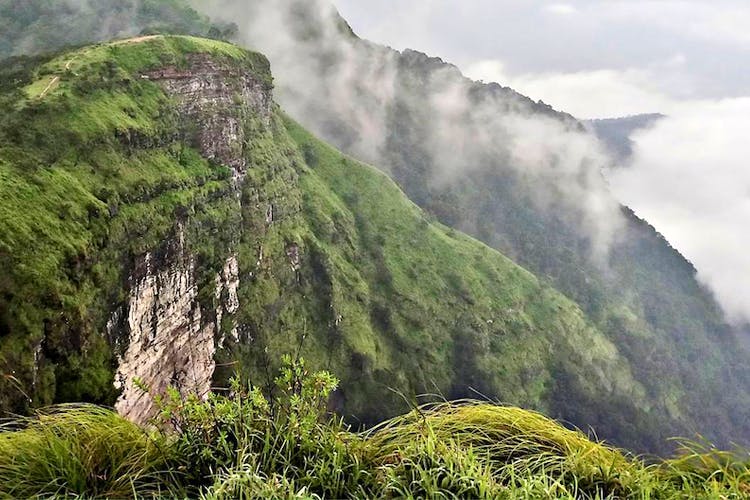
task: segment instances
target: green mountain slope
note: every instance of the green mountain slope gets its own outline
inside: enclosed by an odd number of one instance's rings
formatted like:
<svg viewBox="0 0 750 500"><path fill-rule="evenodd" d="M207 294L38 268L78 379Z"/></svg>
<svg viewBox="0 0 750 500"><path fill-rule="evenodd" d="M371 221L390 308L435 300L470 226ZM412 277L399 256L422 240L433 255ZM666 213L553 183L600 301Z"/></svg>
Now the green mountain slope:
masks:
<svg viewBox="0 0 750 500"><path fill-rule="evenodd" d="M553 174L556 170L545 163L527 164L507 154L514 141L504 133L502 120L520 118L529 125L551 123L554 133L534 143L536 148L550 153L548 158L563 158L581 139L582 127L572 118L500 86L468 82L453 66L413 51L399 53L356 38L327 2L300 2L296 0L194 0L206 14L239 22L243 42L269 54L279 79L280 100L291 115L316 134L352 156L364 158L388 172L412 200L440 222L471 235L513 259L576 302L596 326L627 359L636 380L646 390L651 412L661 417L657 424L631 424L638 419L629 415L630 404L607 400L606 408L623 406L621 423L593 416L592 408L600 407L599 398L580 405L581 397L558 397L550 409L554 416L597 426L601 435L610 439L642 433L642 450L661 451L665 437L700 432L727 447L730 441L747 441L750 431L746 409L750 404L748 358L712 296L695 280L695 269L652 228L626 208L605 265L591 260L592 237L579 223L598 218L575 203L592 195L617 208L617 204L597 181L583 186L573 201L566 199L549 211L534 201L579 177ZM46 16L48 1L29 0L21 11L18 2L0 2L0 17L11 25L21 19L17 32L0 35L15 53L28 51L15 43L20 37L39 41L32 49L54 49L73 40L50 40L46 33L64 33L63 27L91 6L82 1L66 16ZM178 21L186 32L204 33L209 23L179 2L153 1L165 10L140 17L136 8L118 13L120 19L130 19L128 34ZM81 40L108 38L122 31L117 22L80 26ZM440 96L462 97L464 114L445 115ZM26 77L23 59L2 66L11 83ZM446 124L463 133L434 135L434 125ZM577 385L561 375L553 378L567 392ZM99 19L108 19L107 2L102 2ZM385 140L373 147L371 135L385 135ZM460 176L439 177L445 170L462 172ZM582 178L597 180L590 167ZM214 267L220 267L218 254L212 256ZM216 277L209 273L201 279L211 282ZM542 175L528 176L524 168ZM635 446L630 439L618 443ZM135 268L137 259L127 261Z"/></svg>
<svg viewBox="0 0 750 500"><path fill-rule="evenodd" d="M31 78L3 94L0 136L0 262L5 270L0 285L0 404L4 410L24 411L29 405L82 400L112 404L118 396L113 384L119 376L127 394L134 376L188 387L179 356L189 351L190 362L198 365L198 332L209 331L210 353L218 361L213 385L224 384L229 373L238 371L263 386L280 353L301 351L314 367L330 368L345 381L334 402L342 412L367 423L395 414L406 405L390 388L411 395L433 391L452 397L480 394L548 412L571 403L587 409L575 423L597 425L607 433L640 446L669 425L664 413L634 378L625 358L573 303L494 250L428 219L384 174L344 156L313 138L270 103L270 76L265 58L219 42L180 37L156 37L90 47L59 56L27 72ZM163 358L151 354L165 334L172 350ZM173 317L189 296L189 319ZM135 403L121 397L118 403L127 413ZM236 271L227 272L227 258L236 260Z"/></svg>
<svg viewBox="0 0 750 500"><path fill-rule="evenodd" d="M615 200L599 173L604 163L595 140L575 118L495 83L487 84L467 80L454 65L412 50L400 52L358 38L346 27L330 1L304 2L297 0L254 0L250 14L239 30L241 42L263 50L277 69L279 102L309 130L349 155L368 161L387 172L411 199L440 222L471 235L503 253L577 302L592 321L627 357L638 380L678 424L670 433L691 434L698 430L727 446L734 440L750 441L750 421L745 417L750 400L749 354L738 331L729 325L713 295L696 280L696 269L653 228ZM235 0L195 0L210 16L234 16L240 9ZM555 408L556 416L576 414L576 421L585 420L588 408L572 403ZM602 253L601 235L610 243Z"/></svg>

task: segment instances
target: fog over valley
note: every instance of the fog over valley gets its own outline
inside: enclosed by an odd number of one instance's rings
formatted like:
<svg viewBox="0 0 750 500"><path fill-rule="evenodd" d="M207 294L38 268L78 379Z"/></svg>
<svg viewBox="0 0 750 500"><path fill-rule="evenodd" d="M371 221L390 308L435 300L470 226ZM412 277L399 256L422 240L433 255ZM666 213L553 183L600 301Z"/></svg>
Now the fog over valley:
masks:
<svg viewBox="0 0 750 500"><path fill-rule="evenodd" d="M750 321L750 264L745 249L750 247L750 233L747 229L750 192L748 142L743 138L750 129L750 41L746 27L750 19L750 6L744 1L612 1L528 2L498 1L455 2L450 0L409 2L407 7L388 0L373 6L359 0L335 1L356 31L367 37L395 47L411 47L447 57L473 79L500 83L582 119L623 117L644 113L660 113L668 116L660 123L631 137L635 145L629 168L607 172L610 185L620 201L650 222L697 267L701 280L709 285L734 323Z"/></svg>

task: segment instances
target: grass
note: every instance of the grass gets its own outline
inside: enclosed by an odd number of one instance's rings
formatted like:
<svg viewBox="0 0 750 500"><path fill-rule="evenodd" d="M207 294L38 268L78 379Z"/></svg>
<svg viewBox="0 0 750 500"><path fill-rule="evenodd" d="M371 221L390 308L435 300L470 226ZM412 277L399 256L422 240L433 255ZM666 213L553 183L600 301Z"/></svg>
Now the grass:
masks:
<svg viewBox="0 0 750 500"><path fill-rule="evenodd" d="M117 395L111 383L119 349L126 344L126 328L103 335L114 311L126 311L134 263L147 252L163 256L179 225L195 267L202 318L211 318L221 305L215 294L216 278L230 254L238 256L240 310L223 316L222 334L238 328L240 343L227 336L217 353L217 384L224 384L230 376L225 366L240 366L248 380L264 381L281 353L301 351L314 367L334 370L343 380L336 407L348 422L371 425L404 412L409 404L389 390L390 386L408 395L438 393L450 399L481 395L595 427L619 443L638 443L639 449L656 449L669 428L655 398L636 380L617 346L589 321L577 305L493 249L431 220L385 175L326 146L275 108L270 125L247 109L242 115L248 173L239 193L232 188L229 168L203 159L182 132L216 120L177 123L173 103L155 81L140 78L137 72L160 65L183 65L195 51L213 54L227 69L230 92L236 91L234 74L249 70L270 86L268 63L263 57L220 42L184 37L158 37L139 43L101 44L54 57L34 70L24 66L25 83L39 86L53 74L61 83L41 100L17 90L0 96L9 113L0 113L0 267L9 271L0 275L0 409L21 413L57 402L84 401L113 405ZM249 472L243 468L225 472L235 479ZM290 253L296 248L300 267L290 265Z"/></svg>
<svg viewBox="0 0 750 500"><path fill-rule="evenodd" d="M57 497L87 497L118 498L156 493L160 490L159 481L171 452L169 444L156 435L149 433L108 410L87 405L71 406L58 407L39 413L35 417L7 423L0 428L0 476L2 484L0 495L6 498Z"/></svg>
<svg viewBox="0 0 750 500"><path fill-rule="evenodd" d="M540 414L516 408L469 401L423 406L363 433L353 433L325 410L325 404L338 381L325 372L308 373L302 360L285 359L272 396L234 382L232 396L213 395L206 401L180 397L176 390L161 398L162 414L150 431L142 430L108 410L90 406L62 406L4 426L0 432L0 496L7 498L67 496L94 498L152 497L162 495L209 499L314 498L507 498L636 499L745 498L750 492L749 457L688 444L677 458L650 463L566 428Z"/></svg>
<svg viewBox="0 0 750 500"><path fill-rule="evenodd" d="M114 402L112 383L113 352L101 335L113 304L122 300L127 291L123 290L124 276L135 256L159 249L173 232L177 213L189 214L203 229L223 226L229 218L225 206L234 200L228 195L231 174L227 167L210 163L180 137L170 100L156 83L139 78L137 72L162 64L185 65L191 53L206 52L233 71L252 71L270 86L268 63L263 56L219 42L188 37L157 37L138 43L97 44L53 57L27 70L26 88L3 91L0 107L0 261L7 270L0 281L0 409L23 413L28 407L68 401ZM225 239L186 224L194 254L227 252ZM57 83L40 99L39 94L57 77ZM37 363L38 356L55 359L54 363Z"/></svg>

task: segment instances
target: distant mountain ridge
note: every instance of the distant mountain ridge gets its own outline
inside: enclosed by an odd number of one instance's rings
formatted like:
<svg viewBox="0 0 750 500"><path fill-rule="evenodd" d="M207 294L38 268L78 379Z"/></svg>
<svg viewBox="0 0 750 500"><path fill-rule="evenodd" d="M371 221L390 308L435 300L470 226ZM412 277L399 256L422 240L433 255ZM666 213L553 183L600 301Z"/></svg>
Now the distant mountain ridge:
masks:
<svg viewBox="0 0 750 500"><path fill-rule="evenodd" d="M634 132L651 127L667 116L657 113L650 114L642 114L619 118L587 120L584 124L588 127L606 144L610 151L617 161L617 165L621 166L627 164L628 160L632 157L634 144L630 137Z"/></svg>

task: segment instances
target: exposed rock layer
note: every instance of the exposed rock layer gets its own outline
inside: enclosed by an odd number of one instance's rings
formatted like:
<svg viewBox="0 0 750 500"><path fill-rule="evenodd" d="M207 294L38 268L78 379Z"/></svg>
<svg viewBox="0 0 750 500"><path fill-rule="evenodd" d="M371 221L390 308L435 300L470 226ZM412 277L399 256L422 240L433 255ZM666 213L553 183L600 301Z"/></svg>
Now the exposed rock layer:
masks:
<svg viewBox="0 0 750 500"><path fill-rule="evenodd" d="M175 101L185 129L195 133L194 139L205 157L232 168L235 179L242 180L248 165L243 150L246 139L243 125L248 112L257 114L266 125L270 122L272 103L272 93L261 80L249 73L215 62L206 54L189 55L187 70L169 66L146 73L144 77L158 82Z"/></svg>
<svg viewBox="0 0 750 500"><path fill-rule="evenodd" d="M163 394L169 386L175 386L185 393L195 393L202 396L209 392L211 379L215 366L213 358L215 329L213 323L203 324L194 272L195 262L183 251L160 266L156 264L152 254L146 254L139 262L143 275L133 283L129 298L127 314L127 328L129 332L129 345L121 360L114 384L123 390L115 408L123 415L137 422L144 422L154 415L156 409L151 394Z"/></svg>

